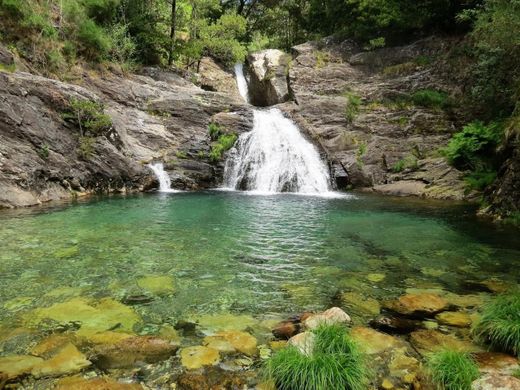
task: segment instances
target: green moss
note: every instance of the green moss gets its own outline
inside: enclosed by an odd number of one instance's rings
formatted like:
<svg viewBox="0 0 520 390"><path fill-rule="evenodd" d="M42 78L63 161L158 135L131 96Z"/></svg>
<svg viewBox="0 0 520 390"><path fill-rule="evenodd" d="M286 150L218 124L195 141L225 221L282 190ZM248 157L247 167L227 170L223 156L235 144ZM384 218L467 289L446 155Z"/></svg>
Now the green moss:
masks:
<svg viewBox="0 0 520 390"><path fill-rule="evenodd" d="M449 350L442 350L429 356L427 362L427 369L432 380L439 390L470 390L472 382L479 377L479 370L477 365L469 353Z"/></svg>
<svg viewBox="0 0 520 390"><path fill-rule="evenodd" d="M415 105L430 108L448 108L451 104L448 94L444 92L431 89L425 89L414 92L411 96L411 100Z"/></svg>
<svg viewBox="0 0 520 390"><path fill-rule="evenodd" d="M277 390L298 390L302 389L325 390L361 390L366 388L368 380L366 358L360 351L358 346L350 336L347 329L339 325L329 325L320 327L313 331L315 335L315 343L312 353L308 356L301 353L296 347L290 346L275 353L265 364L265 370L267 377L275 383Z"/></svg>
<svg viewBox="0 0 520 390"><path fill-rule="evenodd" d="M518 356L520 353L520 291L516 291L505 295L499 296L485 305L480 320L473 326L473 332L476 337L483 342L488 343L493 347L502 351L512 353Z"/></svg>
<svg viewBox="0 0 520 390"><path fill-rule="evenodd" d="M360 111L360 106L361 108L362 101L360 97L354 93L350 91L346 91L343 96L347 99L347 104L345 114L346 120L350 123L356 118Z"/></svg>
<svg viewBox="0 0 520 390"><path fill-rule="evenodd" d="M223 134L218 137L217 141L212 144L211 149L208 156L212 162L216 162L222 159L224 153L228 150L232 148L238 138L236 134L232 133L230 134Z"/></svg>
<svg viewBox="0 0 520 390"><path fill-rule="evenodd" d="M11 73L15 72L16 68L16 66L14 63L12 64L7 65L3 64L0 63L0 72L2 71L6 72Z"/></svg>
<svg viewBox="0 0 520 390"><path fill-rule="evenodd" d="M177 158L182 159L183 159L187 158L187 153L184 151L177 151L175 154Z"/></svg>

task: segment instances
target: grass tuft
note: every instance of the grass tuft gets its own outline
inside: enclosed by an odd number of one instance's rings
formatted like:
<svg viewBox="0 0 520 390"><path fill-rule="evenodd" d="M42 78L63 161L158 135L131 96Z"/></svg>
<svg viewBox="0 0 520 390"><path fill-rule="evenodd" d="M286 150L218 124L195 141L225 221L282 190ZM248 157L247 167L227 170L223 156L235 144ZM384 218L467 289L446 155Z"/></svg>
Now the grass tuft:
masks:
<svg viewBox="0 0 520 390"><path fill-rule="evenodd" d="M275 383L278 390L361 390L366 388L368 377L364 353L360 352L358 345L350 336L346 328L339 325L327 325L320 327L313 331L316 337L312 354L308 356L301 353L296 347L290 346L283 349L274 354L266 363L265 370L269 379Z"/></svg>
<svg viewBox="0 0 520 390"><path fill-rule="evenodd" d="M479 321L474 325L473 332L475 336L483 342L487 342L493 347L502 351L515 354L517 357L520 353L520 290L506 295L498 296L484 307L482 315Z"/></svg>
<svg viewBox="0 0 520 390"><path fill-rule="evenodd" d="M472 382L479 377L479 370L476 363L469 353L450 350L442 350L429 356L427 363L427 369L432 380L439 390L470 390Z"/></svg>

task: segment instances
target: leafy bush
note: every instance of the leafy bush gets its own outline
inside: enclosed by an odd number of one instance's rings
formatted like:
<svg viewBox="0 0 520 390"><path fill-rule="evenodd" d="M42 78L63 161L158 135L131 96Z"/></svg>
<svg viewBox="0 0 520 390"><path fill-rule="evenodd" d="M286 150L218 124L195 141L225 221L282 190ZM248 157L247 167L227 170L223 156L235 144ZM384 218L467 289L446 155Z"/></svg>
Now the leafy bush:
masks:
<svg viewBox="0 0 520 390"><path fill-rule="evenodd" d="M265 371L267 377L275 383L277 390L298 390L302 389L325 390L361 390L367 387L367 368L365 362L365 357L360 351L357 344L350 336L347 329L339 325L328 325L319 327L313 331L315 335L315 343L312 351L309 355L305 355L292 345L277 352L266 362Z"/></svg>
<svg viewBox="0 0 520 390"><path fill-rule="evenodd" d="M465 126L461 132L455 134L450 141L447 147L443 151L449 162L458 168L465 169L477 170L485 165L482 159L492 154L502 138L503 130L502 126L495 122L486 125L478 120Z"/></svg>
<svg viewBox="0 0 520 390"><path fill-rule="evenodd" d="M344 97L346 97L347 101L347 105L345 113L345 117L350 124L356 117L359 113L362 101L360 97L354 93L349 91L348 91L344 93Z"/></svg>
<svg viewBox="0 0 520 390"><path fill-rule="evenodd" d="M215 162L221 160L224 153L228 150L232 148L238 138L236 134L232 133L230 134L222 134L218 137L217 141L213 143L210 150L209 155L210 160Z"/></svg>
<svg viewBox="0 0 520 390"><path fill-rule="evenodd" d="M221 128L218 124L214 123L210 123L208 126L208 130L211 140L217 140L222 133L222 129Z"/></svg>
<svg viewBox="0 0 520 390"><path fill-rule="evenodd" d="M429 356L427 363L427 367L432 380L439 389L448 390L470 390L472 382L479 377L479 370L477 365L469 353L450 350L442 350Z"/></svg>
<svg viewBox="0 0 520 390"><path fill-rule="evenodd" d="M494 182L497 176L497 172L492 170L483 170L471 172L464 177L464 179L469 189L483 190Z"/></svg>
<svg viewBox="0 0 520 390"><path fill-rule="evenodd" d="M111 47L111 42L105 31L92 20L90 19L85 19L80 25L77 32L77 38L81 47L81 51L85 56L87 58L91 60L99 60L107 56Z"/></svg>
<svg viewBox="0 0 520 390"><path fill-rule="evenodd" d="M418 168L418 159L414 156L408 156L396 162L392 168L393 172L397 173L401 172L406 169L417 170Z"/></svg>
<svg viewBox="0 0 520 390"><path fill-rule="evenodd" d="M414 92L411 97L412 101L415 105L430 108L446 108L450 105L449 96L444 92L431 89L425 89Z"/></svg>
<svg viewBox="0 0 520 390"><path fill-rule="evenodd" d="M94 152L94 147L95 139L94 137L86 136L80 136L79 141L78 154L84 159L89 159L92 155Z"/></svg>
<svg viewBox="0 0 520 390"><path fill-rule="evenodd" d="M70 111L66 112L62 115L64 119L69 120L79 127L81 137L88 136L94 136L106 135L112 128L112 121L109 115L104 114L104 104L93 101L87 100L71 99L70 104Z"/></svg>
<svg viewBox="0 0 520 390"><path fill-rule="evenodd" d="M473 331L476 337L482 341L487 342L493 347L506 352L512 353L518 356L520 353L520 291L515 292L497 297L484 307L481 318L474 326Z"/></svg>

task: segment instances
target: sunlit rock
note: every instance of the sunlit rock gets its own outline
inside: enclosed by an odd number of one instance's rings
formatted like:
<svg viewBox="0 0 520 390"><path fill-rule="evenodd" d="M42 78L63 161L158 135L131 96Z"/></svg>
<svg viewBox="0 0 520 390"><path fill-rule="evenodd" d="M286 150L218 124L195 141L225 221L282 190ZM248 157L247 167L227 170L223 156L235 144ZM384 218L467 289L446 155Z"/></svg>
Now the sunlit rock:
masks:
<svg viewBox="0 0 520 390"><path fill-rule="evenodd" d="M36 377L53 376L59 376L67 374L72 374L80 371L90 366L91 362L86 359L85 355L80 352L72 343L68 343L58 351L55 355L48 359L33 367L31 371L31 374Z"/></svg>
<svg viewBox="0 0 520 390"><path fill-rule="evenodd" d="M402 340L396 337L365 327L354 327L351 332L352 337L358 342L366 353L371 354L379 354L383 352L398 348L402 348L406 347L406 343Z"/></svg>
<svg viewBox="0 0 520 390"><path fill-rule="evenodd" d="M462 312L443 312L436 315L436 319L439 323L439 324L457 327L466 328L470 326L472 322L471 316L469 314Z"/></svg>
<svg viewBox="0 0 520 390"><path fill-rule="evenodd" d="M288 344L295 347L303 354L308 356L312 355L314 348L316 335L311 332L302 332L292 337L288 342Z"/></svg>
<svg viewBox="0 0 520 390"><path fill-rule="evenodd" d="M344 304L355 312L365 313L369 315L378 315L380 311L380 303L376 300L364 294L353 292L346 292L341 294L341 299Z"/></svg>
<svg viewBox="0 0 520 390"><path fill-rule="evenodd" d="M424 355L445 348L467 352L474 352L483 351L480 347L474 344L469 341L461 340L452 335L444 334L436 330L418 330L410 334L410 341L417 351Z"/></svg>
<svg viewBox="0 0 520 390"><path fill-rule="evenodd" d="M30 373L35 366L37 366L43 362L43 359L38 357L27 355L16 355L12 356L0 357L0 373L6 374L7 379L12 379L17 377L21 375Z"/></svg>
<svg viewBox="0 0 520 390"><path fill-rule="evenodd" d="M347 324L351 322L350 316L341 309L337 307L333 307L321 313L316 314L312 315L303 322L305 328L310 330L314 329L323 324L329 325L336 324Z"/></svg>
<svg viewBox="0 0 520 390"><path fill-rule="evenodd" d="M209 366L217 364L220 360L220 355L218 350L212 348L201 346L195 346L193 347L189 347L182 349L180 354L181 358L181 362L184 367L188 369L198 369L204 366Z"/></svg>
<svg viewBox="0 0 520 390"><path fill-rule="evenodd" d="M397 299L389 301L383 303L383 307L394 312L404 315L420 317L425 316L430 316L447 309L449 307L449 303L439 295L427 293L422 293L420 294L407 294L402 296Z"/></svg>
<svg viewBox="0 0 520 390"><path fill-rule="evenodd" d="M506 376L498 374L488 374L474 381L471 388L473 390L520 390L520 379L513 376Z"/></svg>
<svg viewBox="0 0 520 390"><path fill-rule="evenodd" d="M256 355L257 349L257 341L255 337L246 332L238 331L223 331L216 334L207 338L214 342L217 340L227 341L236 351L243 353L249 356L253 356Z"/></svg>
<svg viewBox="0 0 520 390"><path fill-rule="evenodd" d="M480 352L473 355L479 367L480 373L492 374L511 375L520 369L520 363L518 359L512 356L503 353L493 352Z"/></svg>

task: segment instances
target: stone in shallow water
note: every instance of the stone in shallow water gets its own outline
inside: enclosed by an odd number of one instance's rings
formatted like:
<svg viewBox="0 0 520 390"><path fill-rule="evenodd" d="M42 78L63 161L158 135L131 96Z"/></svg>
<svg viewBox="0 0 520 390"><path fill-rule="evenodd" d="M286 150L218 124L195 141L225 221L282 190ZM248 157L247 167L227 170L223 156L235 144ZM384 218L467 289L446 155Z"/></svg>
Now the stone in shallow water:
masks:
<svg viewBox="0 0 520 390"><path fill-rule="evenodd" d="M431 352L437 351L444 348L467 352L478 352L483 350L480 347L468 341L458 339L451 335L447 335L435 330L418 330L410 334L410 341L419 353L423 356Z"/></svg>
<svg viewBox="0 0 520 390"><path fill-rule="evenodd" d="M52 357L33 367L31 374L37 378L47 376L58 376L76 373L90 366L91 362L71 343L68 343L62 348Z"/></svg>
<svg viewBox="0 0 520 390"><path fill-rule="evenodd" d="M506 376L498 374L488 374L474 381L471 388L473 390L520 390L520 379L516 378L512 376Z"/></svg>
<svg viewBox="0 0 520 390"><path fill-rule="evenodd" d="M503 353L493 352L480 352L473 355L479 366L480 373L498 374L507 375L511 375L515 372L520 369L520 363L518 359L512 356Z"/></svg>
<svg viewBox="0 0 520 390"><path fill-rule="evenodd" d="M341 299L347 307L351 307L355 311L360 311L367 314L371 315L375 315L379 314L380 310L380 305L378 301L365 295L360 294L355 292L346 292L341 294Z"/></svg>
<svg viewBox="0 0 520 390"><path fill-rule="evenodd" d="M173 355L178 350L178 345L173 344L168 341L151 336L137 336L126 338L113 345L100 345L94 349L96 365L104 369L134 367L138 362L151 363L155 363L166 359Z"/></svg>
<svg viewBox="0 0 520 390"><path fill-rule="evenodd" d="M422 322L418 320L394 316L386 315L381 315L374 319L369 322L370 326L374 328L385 332L392 333L397 333L401 334L408 333L422 326Z"/></svg>
<svg viewBox="0 0 520 390"><path fill-rule="evenodd" d="M30 297L19 297L15 298L5 302L3 306L6 310L12 311L20 309L31 305L31 304L34 300L34 298Z"/></svg>
<svg viewBox="0 0 520 390"><path fill-rule="evenodd" d="M299 324L292 321L284 321L275 325L275 326L272 331L273 335L277 338L282 339L288 339L292 337L298 333L300 329L300 325Z"/></svg>
<svg viewBox="0 0 520 390"><path fill-rule="evenodd" d="M81 330L87 329L101 331L115 329L123 331L132 331L133 326L140 321L140 317L130 308L110 298L104 298L99 301L95 301L84 298L73 298L65 302L55 304L49 307L36 309L25 317L29 325L35 326L47 318L62 323L77 322L81 324Z"/></svg>
<svg viewBox="0 0 520 390"><path fill-rule="evenodd" d="M144 277L137 280L137 285L141 288L153 294L158 295L166 295L175 292L173 277L165 275L162 276L151 275Z"/></svg>
<svg viewBox="0 0 520 390"><path fill-rule="evenodd" d="M402 296L397 299L385 302L384 302L383 307L394 312L404 315L417 317L430 316L447 309L449 307L449 303L439 295L427 293L423 293L419 294L407 294Z"/></svg>
<svg viewBox="0 0 520 390"><path fill-rule="evenodd" d="M113 331L105 331L99 332L95 330L89 329L80 329L76 334L79 338L87 341L88 343L98 345L96 344L112 345L117 343L127 338L135 336L130 333L119 332Z"/></svg>
<svg viewBox="0 0 520 390"><path fill-rule="evenodd" d="M436 315L436 319L439 323L439 324L457 327L465 328L471 326L472 320L469 314L462 312L443 312Z"/></svg>
<svg viewBox="0 0 520 390"><path fill-rule="evenodd" d="M321 313L311 315L306 319L303 322L305 328L310 330L314 329L323 324L329 325L336 324L347 324L351 322L351 317L341 309L337 307L333 307Z"/></svg>
<svg viewBox="0 0 520 390"><path fill-rule="evenodd" d="M188 369L198 369L204 366L208 366L215 365L220 361L220 355L218 350L212 348L201 346L194 346L182 349L180 354L181 358L181 362L184 367Z"/></svg>
<svg viewBox="0 0 520 390"><path fill-rule="evenodd" d="M359 343L366 353L371 354L379 354L386 351L398 348L405 348L406 344L404 341L396 337L365 327L354 327L351 332L352 337Z"/></svg>
<svg viewBox="0 0 520 390"><path fill-rule="evenodd" d="M259 322L252 317L248 315L236 315L229 313L221 313L223 314L206 315L198 316L193 319L203 328L210 331L239 330L245 330L250 327L253 327Z"/></svg>
<svg viewBox="0 0 520 390"><path fill-rule="evenodd" d="M101 378L87 379L79 377L69 377L58 380L56 387L56 390L139 390L143 389L140 384L128 383L121 383L109 378Z"/></svg>
<svg viewBox="0 0 520 390"><path fill-rule="evenodd" d="M56 351L72 341L73 336L69 335L59 334L54 334L39 342L36 346L32 348L30 353L33 355L38 356L43 358L47 358L54 354Z"/></svg>
<svg viewBox="0 0 520 390"><path fill-rule="evenodd" d="M38 365L43 362L43 359L38 357L27 355L17 355L13 356L0 357L0 373L6 374L8 379L13 379L21 375L30 373L34 367Z"/></svg>
<svg viewBox="0 0 520 390"><path fill-rule="evenodd" d="M221 331L213 336L209 336L204 340L215 343L219 340L228 342L232 346L234 350L245 354L249 356L254 356L257 351L257 339L248 333L240 331ZM221 347L227 347L222 344ZM215 348L221 351L223 349Z"/></svg>

